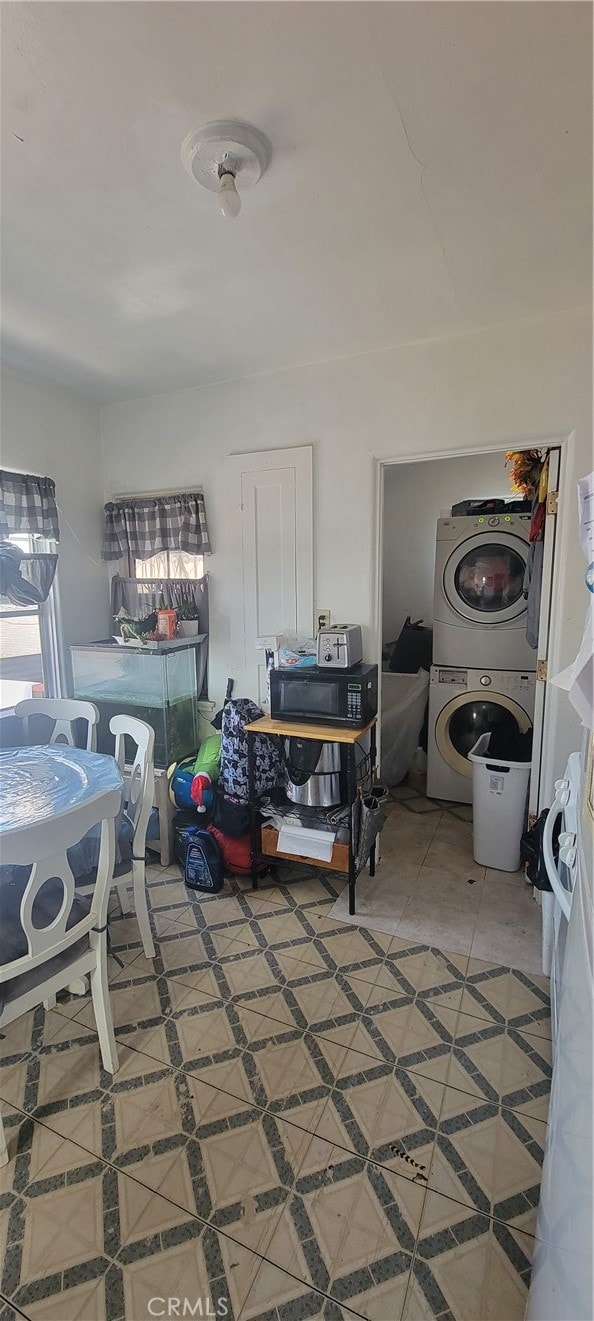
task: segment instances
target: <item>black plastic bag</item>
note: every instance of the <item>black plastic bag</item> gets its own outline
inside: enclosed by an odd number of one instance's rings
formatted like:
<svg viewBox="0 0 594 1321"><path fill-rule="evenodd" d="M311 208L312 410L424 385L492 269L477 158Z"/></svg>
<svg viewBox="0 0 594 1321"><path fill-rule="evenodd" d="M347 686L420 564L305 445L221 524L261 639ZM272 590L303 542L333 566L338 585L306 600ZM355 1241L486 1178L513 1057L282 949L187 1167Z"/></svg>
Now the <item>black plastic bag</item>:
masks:
<svg viewBox="0 0 594 1321"><path fill-rule="evenodd" d="M408 615L393 649L389 664L390 671L399 673L416 674L420 668L430 671L432 662L433 642L433 629L423 625L422 620L412 621Z"/></svg>
<svg viewBox="0 0 594 1321"><path fill-rule="evenodd" d="M244 802L233 799L219 791L215 797L212 823L222 834L237 838L247 833L250 829L250 823L251 819L249 806Z"/></svg>
<svg viewBox="0 0 594 1321"><path fill-rule="evenodd" d="M551 891L552 887L548 878L543 853L543 835L545 822L550 809L544 809L534 824L523 832L521 839L521 861L525 868L526 879L540 891ZM554 829L552 842L554 855L557 860L559 847L558 843L561 826L561 817L559 817Z"/></svg>

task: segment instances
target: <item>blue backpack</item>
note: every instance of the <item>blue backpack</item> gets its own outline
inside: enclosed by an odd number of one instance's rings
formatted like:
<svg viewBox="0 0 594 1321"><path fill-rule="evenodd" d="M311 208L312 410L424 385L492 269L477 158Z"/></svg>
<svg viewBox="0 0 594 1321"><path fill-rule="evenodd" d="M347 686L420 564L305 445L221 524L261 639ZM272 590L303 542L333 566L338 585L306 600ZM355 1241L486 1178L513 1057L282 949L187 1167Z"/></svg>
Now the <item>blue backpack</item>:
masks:
<svg viewBox="0 0 594 1321"><path fill-rule="evenodd" d="M222 851L216 838L206 829L195 829L189 836L185 865L185 883L188 888L214 893L222 889L224 882L224 865Z"/></svg>

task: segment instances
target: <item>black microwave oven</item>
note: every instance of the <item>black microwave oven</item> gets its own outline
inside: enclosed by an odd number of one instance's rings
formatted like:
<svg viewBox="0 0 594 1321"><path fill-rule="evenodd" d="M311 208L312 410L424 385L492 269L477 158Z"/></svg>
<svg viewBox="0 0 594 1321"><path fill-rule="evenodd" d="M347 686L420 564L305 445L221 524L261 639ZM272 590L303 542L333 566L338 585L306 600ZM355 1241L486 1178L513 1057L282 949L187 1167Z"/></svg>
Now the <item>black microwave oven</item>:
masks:
<svg viewBox="0 0 594 1321"><path fill-rule="evenodd" d="M377 714L378 684L378 665L361 664L348 670L341 671L314 667L273 669L270 674L270 698L272 719L360 728L370 723Z"/></svg>

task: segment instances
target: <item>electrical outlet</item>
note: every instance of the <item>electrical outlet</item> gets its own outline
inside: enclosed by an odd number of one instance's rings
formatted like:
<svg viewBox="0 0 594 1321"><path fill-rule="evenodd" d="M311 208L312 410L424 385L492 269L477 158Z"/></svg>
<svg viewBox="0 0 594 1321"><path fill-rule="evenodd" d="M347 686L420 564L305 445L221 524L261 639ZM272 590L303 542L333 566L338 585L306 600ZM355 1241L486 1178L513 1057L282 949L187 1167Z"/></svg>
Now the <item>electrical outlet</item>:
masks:
<svg viewBox="0 0 594 1321"><path fill-rule="evenodd" d="M331 617L331 613L329 609L323 608L316 608L314 619L315 621L315 633L316 633L326 628L330 625Z"/></svg>

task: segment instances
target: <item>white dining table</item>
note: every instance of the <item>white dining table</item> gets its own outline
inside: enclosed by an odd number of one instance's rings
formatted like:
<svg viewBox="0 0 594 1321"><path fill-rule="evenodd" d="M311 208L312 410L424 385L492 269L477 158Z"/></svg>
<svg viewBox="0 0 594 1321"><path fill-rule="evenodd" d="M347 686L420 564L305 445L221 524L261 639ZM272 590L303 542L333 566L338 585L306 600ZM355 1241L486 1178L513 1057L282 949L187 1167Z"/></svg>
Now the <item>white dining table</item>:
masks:
<svg viewBox="0 0 594 1321"><path fill-rule="evenodd" d="M38 826L42 821L53 822L107 790L118 789L123 796L123 779L114 757L56 743L52 744L0 749L0 864L3 851L12 855L9 861L14 862L13 847L18 835L23 842L23 863L26 863L26 834L29 827Z"/></svg>
<svg viewBox="0 0 594 1321"><path fill-rule="evenodd" d="M13 910L11 890L23 890L31 865L31 858L38 850L39 842L47 852L46 857L59 856L64 850L79 846L80 833L77 829L78 809L116 789L123 801L123 778L114 757L57 744L0 749L0 913ZM0 925L0 963L9 962L14 955L14 943L18 942L21 925L4 920ZM79 994L84 993L84 981L74 981L68 989ZM0 1010L3 1001L0 987ZM39 840L40 827L44 837Z"/></svg>

